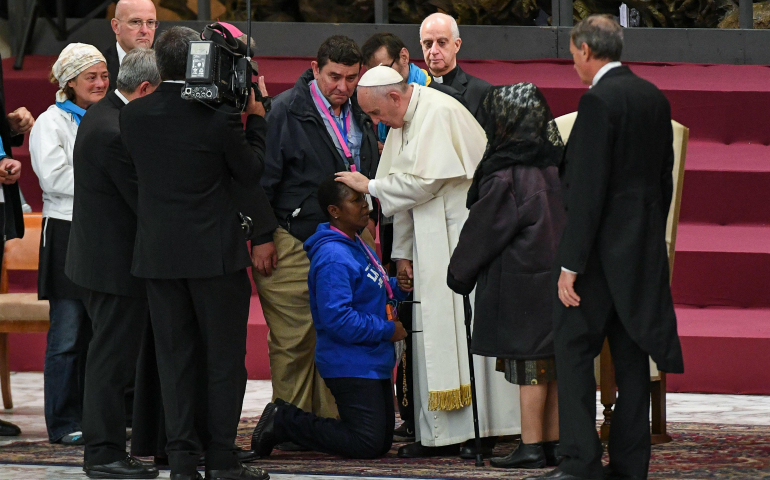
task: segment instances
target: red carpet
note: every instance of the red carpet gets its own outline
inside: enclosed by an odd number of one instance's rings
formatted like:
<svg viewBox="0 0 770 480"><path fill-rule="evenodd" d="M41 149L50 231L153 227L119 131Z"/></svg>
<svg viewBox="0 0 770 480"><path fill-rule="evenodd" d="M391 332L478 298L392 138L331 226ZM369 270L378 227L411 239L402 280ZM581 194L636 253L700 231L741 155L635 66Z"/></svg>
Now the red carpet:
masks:
<svg viewBox="0 0 770 480"><path fill-rule="evenodd" d="M669 391L770 394L770 304L770 165L770 66L750 66L635 63L630 66L639 75L659 86L670 100L673 118L691 129L687 159L673 289L678 314L687 374L669 376ZM462 61L464 70L498 85L529 81L541 87L556 116L575 110L584 88L568 60L517 61ZM6 98L10 109L24 105L36 116L52 104L55 87L46 81L54 57L27 56L24 72L11 70L11 59L4 60ZM269 91L273 96L290 87L310 63L310 58L261 58L259 71L266 76ZM248 359L250 378L266 378L269 373L265 341L267 330L255 295L250 322ZM42 369L43 336L16 335L11 345L12 369ZM40 190L35 176L28 167L20 184L34 210L41 209ZM34 277L12 278L13 289L34 290ZM24 146L14 154L28 165L30 155Z"/></svg>

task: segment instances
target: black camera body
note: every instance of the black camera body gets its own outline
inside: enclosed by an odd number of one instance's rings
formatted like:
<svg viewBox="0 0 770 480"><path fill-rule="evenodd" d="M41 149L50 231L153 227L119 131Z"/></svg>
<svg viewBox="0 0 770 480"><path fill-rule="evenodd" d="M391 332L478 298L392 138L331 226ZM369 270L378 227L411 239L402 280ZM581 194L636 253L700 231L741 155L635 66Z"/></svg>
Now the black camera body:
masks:
<svg viewBox="0 0 770 480"><path fill-rule="evenodd" d="M237 39L225 28L218 23L207 26L201 34L202 40L191 42L188 51L185 86L182 90L182 98L189 100L197 100L213 104L226 103L240 110L245 107L252 87L252 75L257 74L250 61L250 52L246 45ZM255 88L255 93L259 96L259 91Z"/></svg>

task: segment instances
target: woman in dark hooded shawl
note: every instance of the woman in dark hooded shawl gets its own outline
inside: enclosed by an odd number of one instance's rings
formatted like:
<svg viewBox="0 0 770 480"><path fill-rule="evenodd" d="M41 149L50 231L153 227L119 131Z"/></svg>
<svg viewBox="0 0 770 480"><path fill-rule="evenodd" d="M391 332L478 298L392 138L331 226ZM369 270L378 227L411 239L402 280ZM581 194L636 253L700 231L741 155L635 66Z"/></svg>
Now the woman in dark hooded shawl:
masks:
<svg viewBox="0 0 770 480"><path fill-rule="evenodd" d="M558 463L558 405L553 340L552 307L556 292L552 272L556 251L565 222L565 213L560 190L559 167L564 147L552 114L543 95L532 83L490 88L482 104L482 123L488 139L487 149L475 173L467 204L470 211L448 268L448 285L456 293L467 295L475 288L475 315L473 328L472 349L474 354L498 358L498 370L503 371L507 380L520 386L522 436L518 448L506 457L491 459L492 466L508 468L540 468Z"/></svg>

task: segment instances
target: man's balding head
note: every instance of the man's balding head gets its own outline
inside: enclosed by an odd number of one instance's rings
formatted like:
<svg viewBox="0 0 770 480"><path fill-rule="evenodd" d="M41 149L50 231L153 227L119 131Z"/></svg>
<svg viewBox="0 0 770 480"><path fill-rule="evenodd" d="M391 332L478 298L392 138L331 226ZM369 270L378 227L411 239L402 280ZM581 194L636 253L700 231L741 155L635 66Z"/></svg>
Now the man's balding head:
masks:
<svg viewBox="0 0 770 480"><path fill-rule="evenodd" d="M371 117L375 124L382 123L389 127L395 128L399 128L403 127L405 114L414 88L405 81L400 83L382 86L370 86L372 87L359 86L357 90L357 98L359 105L365 113Z"/></svg>
<svg viewBox="0 0 770 480"><path fill-rule="evenodd" d="M127 53L137 47L146 48L151 48L154 39L155 29L148 26L146 22L150 21L157 22L155 5L152 0L119 0L116 6L115 15L111 22L111 26L122 49ZM138 22L142 22L138 29L135 27Z"/></svg>
<svg viewBox="0 0 770 480"><path fill-rule="evenodd" d="M425 61L431 73L435 76L442 76L454 69L457 64L456 55L460 48L462 42L460 38L459 29L454 18L442 13L435 13L425 18L420 28L420 41Z"/></svg>
<svg viewBox="0 0 770 480"><path fill-rule="evenodd" d="M623 32L621 26L610 15L591 15L573 27L571 32L570 51L572 55L576 70L584 84L590 85L599 69L609 62L618 61L621 56L623 45Z"/></svg>

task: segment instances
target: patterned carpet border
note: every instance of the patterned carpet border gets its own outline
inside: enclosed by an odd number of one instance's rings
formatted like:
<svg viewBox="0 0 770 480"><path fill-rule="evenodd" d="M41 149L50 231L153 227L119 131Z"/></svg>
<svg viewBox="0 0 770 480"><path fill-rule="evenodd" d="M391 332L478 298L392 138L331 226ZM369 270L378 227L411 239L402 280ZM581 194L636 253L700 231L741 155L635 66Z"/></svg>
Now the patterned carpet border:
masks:
<svg viewBox="0 0 770 480"><path fill-rule="evenodd" d="M673 423L667 428L674 441L668 444L653 446L649 479L722 479L731 480L770 479L770 426L749 426ZM400 459L395 456L399 444L395 444L387 456L373 460L349 460L313 452L288 453L276 451L270 458L256 463L270 472L286 474L417 478L436 479L497 479L520 478L535 472L531 470L502 470L489 467L475 467L472 460L467 461L457 458ZM33 465L82 466L82 447L68 447L41 442L18 442L0 448L0 463ZM257 418L244 418L239 427L239 445L247 446ZM495 455L505 455L514 449L515 443L502 443L495 448Z"/></svg>

